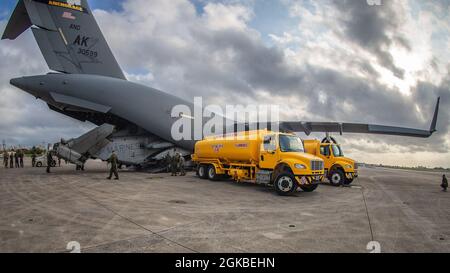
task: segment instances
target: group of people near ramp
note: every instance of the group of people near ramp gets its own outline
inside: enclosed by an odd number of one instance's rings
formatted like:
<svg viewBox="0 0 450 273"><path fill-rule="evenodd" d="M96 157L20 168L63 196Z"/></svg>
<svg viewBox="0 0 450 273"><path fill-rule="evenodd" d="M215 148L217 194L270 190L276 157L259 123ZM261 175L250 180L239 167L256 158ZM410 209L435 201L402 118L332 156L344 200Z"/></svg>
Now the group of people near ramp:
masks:
<svg viewBox="0 0 450 273"><path fill-rule="evenodd" d="M186 175L185 166L185 160L181 153L177 152L175 148L172 153L167 153L164 159L164 163L166 167L166 171L171 172L171 176L177 176L179 173L181 177ZM119 176L118 171L119 162L118 157L115 151L113 151L107 161L109 166L110 166L108 180L111 180L114 174L115 180L119 180Z"/></svg>
<svg viewBox="0 0 450 273"><path fill-rule="evenodd" d="M16 152L13 148L12 150L8 152L4 149L3 155L3 159L4 167L7 168L24 168L24 158L25 154L24 154L23 150L19 149Z"/></svg>
<svg viewBox="0 0 450 273"><path fill-rule="evenodd" d="M179 172L180 176L184 176L186 175L185 168L185 160L181 153L177 152L176 149L173 149L173 153L172 154L168 153L166 155L164 161L167 167L167 171L170 171L172 176L177 176Z"/></svg>
<svg viewBox="0 0 450 273"><path fill-rule="evenodd" d="M184 176L186 175L185 166L185 160L181 153L177 152L175 148L172 153L167 153L164 159L164 163L166 167L166 171L171 172L172 177L177 175ZM24 160L25 154L22 149L14 150L16 149L11 149L10 151L4 150L2 154L3 156L3 160L4 168L24 168ZM119 169L119 162L118 157L115 151L113 151L107 161L109 166L109 175L107 179L111 180L114 174L115 180L119 180L118 167ZM53 151L49 150L46 154L47 165L46 172L50 173L51 167L54 163L53 160ZM31 156L32 162L32 166L35 167L36 163L36 155L34 152ZM61 163L61 159L58 157L59 166ZM84 169L84 166L81 167ZM78 171L78 165L77 168Z"/></svg>

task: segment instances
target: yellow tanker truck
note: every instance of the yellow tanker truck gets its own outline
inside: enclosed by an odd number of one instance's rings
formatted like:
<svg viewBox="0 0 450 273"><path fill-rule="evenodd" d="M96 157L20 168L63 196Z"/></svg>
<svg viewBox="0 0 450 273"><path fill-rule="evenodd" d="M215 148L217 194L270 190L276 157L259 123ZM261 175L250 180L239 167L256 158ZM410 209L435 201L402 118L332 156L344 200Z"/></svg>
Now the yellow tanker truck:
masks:
<svg viewBox="0 0 450 273"><path fill-rule="evenodd" d="M203 179L218 180L222 178L231 178L238 182L248 182L265 185L272 185L280 195L288 195L296 191L298 187L307 192L311 192L315 190L322 179L324 174L324 164L323 160L315 156L305 153L302 140L294 134L278 133L266 130L258 130L222 136L210 137L196 143L192 160L198 164L197 175Z"/></svg>
<svg viewBox="0 0 450 273"><path fill-rule="evenodd" d="M343 185L347 185L351 184L358 176L357 163L352 159L345 157L340 146L334 138L327 136L322 142L318 140L304 140L304 146L306 152L316 156L324 160L325 166L325 175L331 184L335 186Z"/></svg>

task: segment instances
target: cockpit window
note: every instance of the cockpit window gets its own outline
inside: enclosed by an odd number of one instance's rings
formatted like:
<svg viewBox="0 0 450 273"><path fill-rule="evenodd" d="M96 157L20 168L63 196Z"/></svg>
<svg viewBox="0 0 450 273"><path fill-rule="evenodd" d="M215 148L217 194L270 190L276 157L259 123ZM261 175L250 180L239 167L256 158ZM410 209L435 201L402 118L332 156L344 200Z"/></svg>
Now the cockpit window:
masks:
<svg viewBox="0 0 450 273"><path fill-rule="evenodd" d="M282 135L279 136L280 146L280 150L283 152L304 152L304 149L303 144L300 138L296 136Z"/></svg>
<svg viewBox="0 0 450 273"><path fill-rule="evenodd" d="M332 145L333 155L336 157L343 157L344 155L341 148L339 147L341 146L336 145Z"/></svg>

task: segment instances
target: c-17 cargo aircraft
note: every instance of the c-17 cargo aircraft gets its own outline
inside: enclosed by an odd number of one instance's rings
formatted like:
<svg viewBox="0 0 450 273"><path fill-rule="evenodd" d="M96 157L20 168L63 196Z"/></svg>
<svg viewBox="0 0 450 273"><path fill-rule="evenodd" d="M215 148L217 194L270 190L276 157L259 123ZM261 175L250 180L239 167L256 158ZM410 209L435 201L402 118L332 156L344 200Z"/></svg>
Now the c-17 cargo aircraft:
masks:
<svg viewBox="0 0 450 273"><path fill-rule="evenodd" d="M59 143L57 149L59 154L74 163L81 164L91 157L106 160L112 150L117 151L120 162L127 165L141 166L157 162L175 147L186 156L193 151L196 141L187 139L176 141L171 134L172 125L180 118L194 119L181 114L178 118L171 117L171 111L175 105L187 105L193 114L194 104L172 95L149 87L128 81L112 53L100 29L86 0L19 0L7 25L2 39L15 39L30 28L49 67L53 72L43 75L16 78L11 80L11 84L46 102L50 109L83 122L89 121L99 126L81 137ZM367 124L324 122L278 122L277 126L281 131L302 132L308 135L313 132L361 133L380 134L428 138L435 132L439 105L439 98L430 129L425 130ZM202 119L201 124L205 124L208 120Z"/></svg>

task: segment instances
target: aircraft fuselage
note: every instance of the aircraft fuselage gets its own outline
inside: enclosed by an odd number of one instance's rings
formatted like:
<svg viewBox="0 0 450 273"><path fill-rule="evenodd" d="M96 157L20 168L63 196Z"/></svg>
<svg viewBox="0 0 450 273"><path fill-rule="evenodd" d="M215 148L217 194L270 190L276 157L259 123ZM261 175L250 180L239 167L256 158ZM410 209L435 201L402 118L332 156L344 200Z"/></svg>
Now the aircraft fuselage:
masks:
<svg viewBox="0 0 450 273"><path fill-rule="evenodd" d="M171 129L174 122L178 119L171 116L171 111L175 105L185 105L193 111L193 104L180 98L146 86L124 80L102 76L77 74L48 74L44 75L18 78L11 80L11 84L25 91L62 111L66 109L81 109L78 111L89 111L98 115L113 115L130 122L165 141L175 144L181 148L192 151L196 142L192 140L175 141L172 137Z"/></svg>

